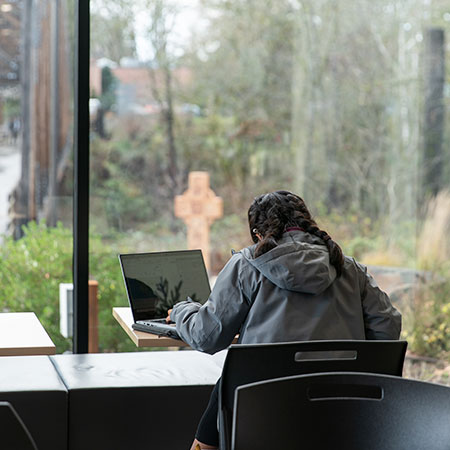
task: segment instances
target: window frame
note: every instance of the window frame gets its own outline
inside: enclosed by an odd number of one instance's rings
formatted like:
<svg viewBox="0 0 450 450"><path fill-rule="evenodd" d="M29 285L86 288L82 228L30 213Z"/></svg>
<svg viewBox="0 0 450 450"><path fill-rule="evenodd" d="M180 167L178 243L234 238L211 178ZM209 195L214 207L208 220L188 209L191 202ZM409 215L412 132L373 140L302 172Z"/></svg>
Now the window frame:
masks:
<svg viewBox="0 0 450 450"><path fill-rule="evenodd" d="M74 121L74 171L73 226L73 298L74 302L73 309L73 353L88 353L89 327L89 311L88 292L89 270L89 69L90 47L90 0L77 0L75 8L75 85L74 108L75 112Z"/></svg>

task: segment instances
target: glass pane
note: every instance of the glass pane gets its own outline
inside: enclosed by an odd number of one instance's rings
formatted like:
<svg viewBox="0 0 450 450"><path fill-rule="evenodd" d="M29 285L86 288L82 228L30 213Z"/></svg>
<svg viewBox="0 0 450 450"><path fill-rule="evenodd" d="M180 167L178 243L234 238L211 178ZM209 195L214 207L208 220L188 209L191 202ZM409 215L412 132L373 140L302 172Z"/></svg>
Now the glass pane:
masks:
<svg viewBox="0 0 450 450"><path fill-rule="evenodd" d="M375 1L288 0L116 1L91 0L91 50L91 174L92 275L97 278L106 277L99 285L105 310L101 326L112 331L100 344L104 351L126 348L127 337L110 316L110 307L128 305L115 254L119 252L140 252L189 248L184 212L175 210L175 198L187 190L190 172L207 172L212 191L223 199L223 216L210 221L209 276L214 277L230 257L230 251L251 244L245 214L254 196L278 189L292 190L303 197L321 226L343 247L345 253L368 265L370 272L404 314L404 337L410 341L410 351L429 357L445 358L450 348L449 334L450 312L449 224L450 218L449 165L450 114L443 114L449 103L449 51L450 13L447 1ZM95 269L95 258L100 258L103 271Z"/></svg>
<svg viewBox="0 0 450 450"><path fill-rule="evenodd" d="M5 0L0 3L0 257L0 312L34 312L56 346L56 352L60 353L72 349L70 330L61 329L61 323L67 324L67 316L60 320L60 284L72 283L72 188L73 110L73 57L74 1L49 1Z"/></svg>

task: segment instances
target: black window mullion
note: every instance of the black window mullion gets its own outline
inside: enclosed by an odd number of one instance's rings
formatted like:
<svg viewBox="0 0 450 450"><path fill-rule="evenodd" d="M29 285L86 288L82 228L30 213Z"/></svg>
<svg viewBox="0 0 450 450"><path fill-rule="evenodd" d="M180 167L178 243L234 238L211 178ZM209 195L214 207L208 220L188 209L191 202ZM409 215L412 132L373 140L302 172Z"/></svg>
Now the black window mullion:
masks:
<svg viewBox="0 0 450 450"><path fill-rule="evenodd" d="M73 227L73 281L74 287L73 296L74 300L73 329L73 353L88 353L89 325L88 293L89 265L89 148L89 59L90 21L89 0L78 0L76 4L75 63L75 96L74 101L75 105L74 132L74 186Z"/></svg>

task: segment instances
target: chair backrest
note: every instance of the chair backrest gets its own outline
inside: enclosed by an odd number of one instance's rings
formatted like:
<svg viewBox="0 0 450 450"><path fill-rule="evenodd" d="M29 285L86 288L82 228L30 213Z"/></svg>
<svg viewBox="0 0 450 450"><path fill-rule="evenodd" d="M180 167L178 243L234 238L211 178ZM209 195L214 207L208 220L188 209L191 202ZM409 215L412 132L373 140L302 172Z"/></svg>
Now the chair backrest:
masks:
<svg viewBox="0 0 450 450"><path fill-rule="evenodd" d="M232 345L228 350L223 369L219 394L219 427L220 449L227 450L231 449L231 427L235 389L241 385L264 380L295 375L323 372L331 372L342 371L378 373L401 376L402 372L407 345L407 341L370 341L340 340L330 341L322 340L320 341L310 341L246 345Z"/></svg>
<svg viewBox="0 0 450 450"><path fill-rule="evenodd" d="M261 450L288 449L323 450L333 448L352 450L424 450L446 450L450 448L450 387L387 375L342 372L296 376L259 382L239 387L236 391L232 444L232 450Z"/></svg>
<svg viewBox="0 0 450 450"><path fill-rule="evenodd" d="M0 402L0 448L11 450L37 450L36 445L27 428L17 413L9 402Z"/></svg>

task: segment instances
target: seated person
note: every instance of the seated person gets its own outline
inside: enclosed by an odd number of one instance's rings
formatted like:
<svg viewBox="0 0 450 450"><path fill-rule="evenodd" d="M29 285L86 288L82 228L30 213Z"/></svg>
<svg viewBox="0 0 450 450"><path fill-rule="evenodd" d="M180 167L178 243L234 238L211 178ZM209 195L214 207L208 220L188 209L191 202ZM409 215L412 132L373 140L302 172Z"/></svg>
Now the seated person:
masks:
<svg viewBox="0 0 450 450"><path fill-rule="evenodd" d="M401 316L391 303L387 294L380 290L366 268L352 258L344 256L340 247L325 231L321 230L313 219L304 202L299 196L287 191L277 191L256 197L248 210L248 221L253 245L233 254L219 275L208 301L203 305L188 300L178 303L168 313L168 319L173 320L182 339L194 349L212 354L228 347L239 332L239 343L248 344L296 341L349 339L354 340L376 339L395 340L399 338L401 329ZM191 449L213 449L218 447L217 413L217 384L207 409L200 422Z"/></svg>

